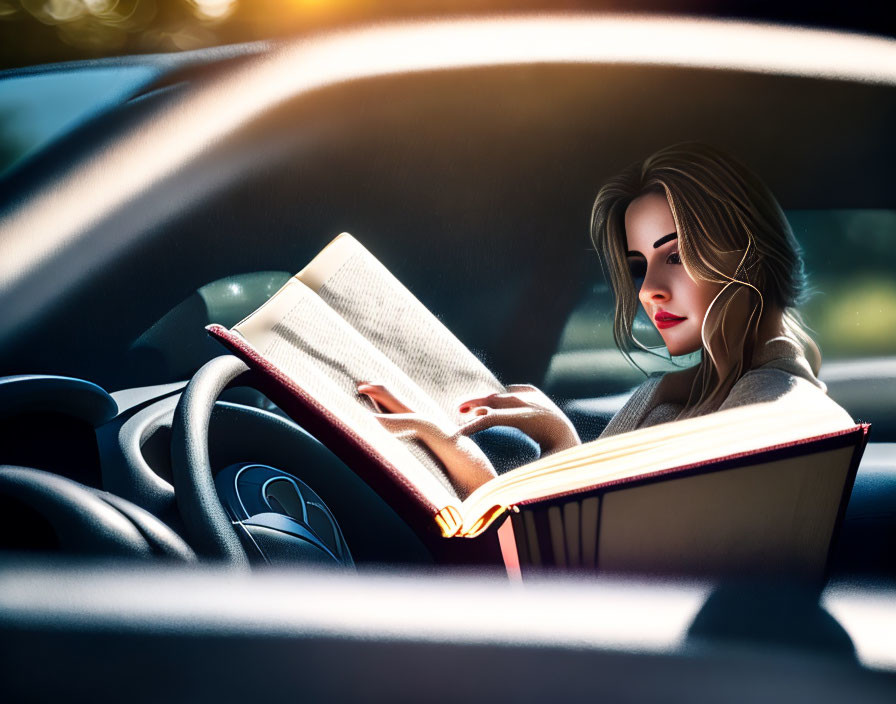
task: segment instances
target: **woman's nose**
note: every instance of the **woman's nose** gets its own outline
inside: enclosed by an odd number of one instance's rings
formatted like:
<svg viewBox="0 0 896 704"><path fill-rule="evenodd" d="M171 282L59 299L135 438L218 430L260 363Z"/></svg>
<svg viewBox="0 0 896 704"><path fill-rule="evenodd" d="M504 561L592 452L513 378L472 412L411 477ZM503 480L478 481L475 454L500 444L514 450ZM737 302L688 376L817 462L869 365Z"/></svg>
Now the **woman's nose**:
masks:
<svg viewBox="0 0 896 704"><path fill-rule="evenodd" d="M656 304L665 302L669 300L671 296L668 286L656 276L651 276L649 269L639 291L639 299L643 305Z"/></svg>

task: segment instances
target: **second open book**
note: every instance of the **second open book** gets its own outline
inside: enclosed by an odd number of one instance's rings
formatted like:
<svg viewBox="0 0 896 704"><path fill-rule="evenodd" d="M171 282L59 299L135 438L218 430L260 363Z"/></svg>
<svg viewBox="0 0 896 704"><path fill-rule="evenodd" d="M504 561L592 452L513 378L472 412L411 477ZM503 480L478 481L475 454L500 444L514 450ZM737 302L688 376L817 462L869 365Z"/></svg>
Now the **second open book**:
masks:
<svg viewBox="0 0 896 704"><path fill-rule="evenodd" d="M456 337L353 237L342 233L256 312L231 329L210 325L209 331L260 373L267 394L372 485L410 521L426 520L445 537L476 537L507 512L511 512L516 555L523 564L559 564L626 568L633 549L651 565L685 551L698 537L704 544L697 559L706 560L706 550L725 556L740 542L747 552L764 551L769 544L792 543L780 560L798 554L818 567L824 560L850 490L867 431L832 404L796 408L786 401L739 408L605 438L542 458L491 480L461 502L434 456L414 439L393 436L378 423L367 399L356 392L358 382L383 384L413 411L444 424L460 424L459 401L505 391L502 385Z"/></svg>

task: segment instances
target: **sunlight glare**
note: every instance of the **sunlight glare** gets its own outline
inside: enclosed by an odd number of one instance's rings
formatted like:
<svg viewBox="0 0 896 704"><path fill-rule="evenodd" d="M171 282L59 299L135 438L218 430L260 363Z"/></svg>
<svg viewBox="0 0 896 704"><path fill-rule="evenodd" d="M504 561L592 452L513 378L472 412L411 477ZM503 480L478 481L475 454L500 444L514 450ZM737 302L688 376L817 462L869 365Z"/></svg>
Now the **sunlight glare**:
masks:
<svg viewBox="0 0 896 704"><path fill-rule="evenodd" d="M189 0L194 7L194 13L199 19L214 20L220 20L225 18L232 14L236 7L238 0Z"/></svg>

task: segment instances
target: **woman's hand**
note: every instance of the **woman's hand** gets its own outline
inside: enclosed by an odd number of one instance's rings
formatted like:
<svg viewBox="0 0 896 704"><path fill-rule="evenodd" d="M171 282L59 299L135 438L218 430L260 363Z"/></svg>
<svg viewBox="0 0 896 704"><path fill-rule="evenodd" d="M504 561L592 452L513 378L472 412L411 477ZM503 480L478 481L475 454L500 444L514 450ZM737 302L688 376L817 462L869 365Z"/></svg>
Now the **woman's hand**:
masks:
<svg viewBox="0 0 896 704"><path fill-rule="evenodd" d="M515 427L525 433L539 444L544 455L582 444L574 427L562 411L542 392L532 385L512 385L507 387L507 392L468 400L460 404L459 411L470 420L460 426L460 432L467 435L498 425Z"/></svg>
<svg viewBox="0 0 896 704"><path fill-rule="evenodd" d="M478 487L496 476L494 469L483 452L460 428L443 426L414 412L399 400L385 386L362 383L357 386L358 392L367 396L385 413L374 414L380 423L393 434L419 439L433 452L445 468L448 477L462 500Z"/></svg>

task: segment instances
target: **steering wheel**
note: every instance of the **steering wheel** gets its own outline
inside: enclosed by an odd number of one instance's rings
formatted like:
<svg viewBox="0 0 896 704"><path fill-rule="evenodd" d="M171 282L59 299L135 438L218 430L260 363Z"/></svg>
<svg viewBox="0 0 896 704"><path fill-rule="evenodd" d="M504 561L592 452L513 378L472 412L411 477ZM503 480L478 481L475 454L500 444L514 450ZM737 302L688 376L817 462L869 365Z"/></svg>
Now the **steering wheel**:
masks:
<svg viewBox="0 0 896 704"><path fill-rule="evenodd" d="M254 481L246 483L248 490L258 487L255 498L239 495L239 482L229 512L223 504L214 478L209 452L209 428L213 409L220 394L230 386L251 385L251 372L243 361L232 355L223 355L210 360L193 377L183 392L175 411L172 427L171 454L173 481L177 505L192 544L197 553L208 558L224 561L238 568L247 568L250 564L249 552L255 558L270 562L313 562L353 567L353 561L338 524L317 494L300 480L274 468L253 464L232 468L227 477L238 479L244 469L254 471ZM266 495L266 488L275 484L292 492L283 501L287 508Z"/></svg>

